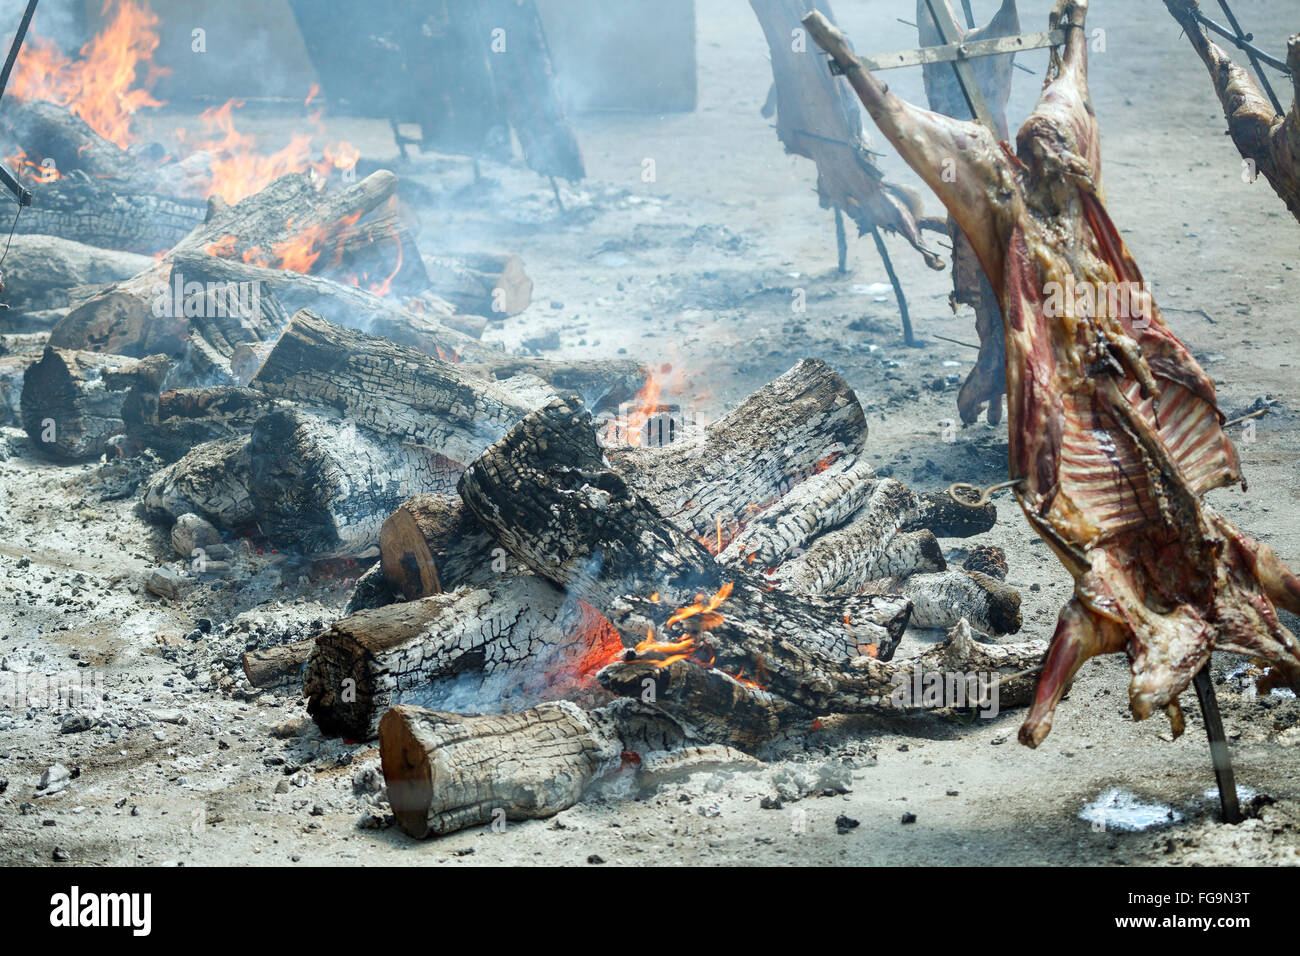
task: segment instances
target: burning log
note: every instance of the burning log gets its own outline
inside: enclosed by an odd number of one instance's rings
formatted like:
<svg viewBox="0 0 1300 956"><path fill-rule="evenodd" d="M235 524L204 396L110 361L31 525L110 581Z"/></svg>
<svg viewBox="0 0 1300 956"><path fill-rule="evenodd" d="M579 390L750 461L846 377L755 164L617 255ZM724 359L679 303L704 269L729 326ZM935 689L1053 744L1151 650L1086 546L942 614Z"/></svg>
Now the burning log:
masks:
<svg viewBox="0 0 1300 956"><path fill-rule="evenodd" d="M491 822L503 813L507 819L529 819L551 816L578 802L594 779L620 765L620 755L642 755L702 742L713 745L734 741L758 748L783 727L811 716L771 694L683 659L668 664L640 660L613 663L598 674L603 686L626 697L587 713L567 701L546 704L515 714L467 717L398 704L383 715L379 728L381 761L392 807L402 830L417 840ZM879 676L879 707L902 711L932 706L911 688L944 687L977 671L987 680L966 697L967 706L1015 706L1028 700L1033 688L1032 671L1044 652L1043 641L1012 645L981 645L972 640L969 628L958 625L945 642L914 659L884 666ZM635 702L649 697L652 687L654 705ZM1004 675L994 691L990 678Z"/></svg>
<svg viewBox="0 0 1300 956"><path fill-rule="evenodd" d="M445 257L424 256L424 262L431 290L448 300L460 311L493 318L502 318L519 314L530 305L533 283L525 272L522 259L518 255L507 254L501 255L484 253Z"/></svg>
<svg viewBox="0 0 1300 956"><path fill-rule="evenodd" d="M1228 132L1242 157L1252 164L1251 180L1256 170L1263 175L1296 218L1300 221L1300 33L1288 38L1286 64L1294 87L1292 107L1283 115L1275 108L1247 71L1235 64L1224 50L1209 39L1208 32L1196 18L1197 4L1191 0L1165 0L1165 5L1178 23L1209 71L1228 123Z"/></svg>
<svg viewBox="0 0 1300 956"><path fill-rule="evenodd" d="M409 489L450 490L459 474L458 466L409 443L389 441L357 426L354 421L324 417L296 408L282 408L258 418L248 439L250 495L257 504L257 520L263 532L273 541L296 544L304 553L318 558L359 556L373 552L384 517L398 506Z"/></svg>
<svg viewBox="0 0 1300 956"><path fill-rule="evenodd" d="M378 335L428 354L478 360L495 359L495 353L462 332L445 326L442 322L453 318L451 305L427 294L421 296L423 312L418 313L400 308L392 302L356 287L321 276L245 263L202 252L184 251L173 253L169 284L173 298L191 282L206 289L224 289L237 295L242 306L246 302L276 314L293 315L305 308L337 325ZM286 324L283 320L271 327L264 327L235 345L251 345L272 340Z"/></svg>
<svg viewBox="0 0 1300 956"><path fill-rule="evenodd" d="M881 227L900 234L921 254L932 269L943 269L942 258L924 245L919 225L923 212L920 198L911 190L887 182L872 156L863 134L859 108L827 72L823 63L792 39L804 15L815 8L830 13L826 0L749 0L768 41L774 75L777 109L777 134L787 151L814 160L818 170L817 190L821 207L841 210L856 222L862 235Z"/></svg>
<svg viewBox="0 0 1300 956"><path fill-rule="evenodd" d="M720 526L730 535L753 518L756 510L787 495L798 483L839 462L839 470L849 468L866 447L867 429L866 418L853 390L833 368L818 359L805 359L780 377L765 385L698 437L654 448L608 442L605 452L613 465L659 513L695 537L714 539ZM858 465L857 477L865 474Z"/></svg>
<svg viewBox="0 0 1300 956"><path fill-rule="evenodd" d="M645 634L647 618L660 627L674 608L697 603L696 594L721 592L724 573L733 589L725 618L708 636L720 669L768 674L766 686L787 700L816 708L851 710L864 706L857 669L864 647L887 659L897 642L890 626L906 621L906 611L883 625L853 614L855 598L835 602L775 590L744 568L723 569L705 549L666 520L619 475L604 466L589 416L582 410L558 400L528 416L466 469L459 491L473 513L505 549L537 573L548 578L601 611L631 643ZM659 594L658 604L632 597Z"/></svg>
<svg viewBox="0 0 1300 956"><path fill-rule="evenodd" d="M29 366L24 374L21 398L21 420L36 449L43 455L58 461L82 461L97 458L104 453L108 439L124 430L122 410L129 389L139 387L156 389L171 363L164 355L142 359L47 347L39 361Z"/></svg>
<svg viewBox="0 0 1300 956"><path fill-rule="evenodd" d="M969 537L990 531L997 522L997 511L992 502L976 505L955 500L950 492L922 492L918 497L919 509L917 515L903 525L903 531L929 530L939 537Z"/></svg>
<svg viewBox="0 0 1300 956"><path fill-rule="evenodd" d="M231 207L216 195L208 200L207 215L167 255L147 269L75 309L54 327L50 344L63 348L88 348L128 355L140 354L141 349L180 354L188 333L188 322L172 298L169 283L173 257L179 253L209 251L231 259L245 258L305 271L312 267L341 232L394 195L398 181L392 173L383 169L338 192L322 196L316 183L304 174L288 174Z"/></svg>
<svg viewBox="0 0 1300 956"><path fill-rule="evenodd" d="M435 708L474 711L498 708L501 701L517 695L540 696L590 695L593 674L623 650L619 636L597 612L532 574L499 575L490 583L358 612L338 621L317 637L304 684L308 711L325 733L370 740L378 733L380 717L387 708L403 702Z"/></svg>

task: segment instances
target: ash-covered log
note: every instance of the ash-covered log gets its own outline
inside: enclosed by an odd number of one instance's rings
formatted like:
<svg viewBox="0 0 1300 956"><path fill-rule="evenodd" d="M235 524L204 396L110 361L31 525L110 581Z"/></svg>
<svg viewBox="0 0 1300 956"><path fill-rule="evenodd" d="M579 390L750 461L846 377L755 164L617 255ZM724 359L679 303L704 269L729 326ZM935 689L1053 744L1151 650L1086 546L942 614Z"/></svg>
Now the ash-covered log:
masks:
<svg viewBox="0 0 1300 956"><path fill-rule="evenodd" d="M146 388L133 389L126 395L121 412L125 433L137 447L151 449L165 461L176 461L204 442L250 434L257 421L277 406L276 400L257 390L230 386L217 386L209 388L179 389L159 392Z"/></svg>
<svg viewBox="0 0 1300 956"><path fill-rule="evenodd" d="M536 405L545 392L488 381L459 367L378 337L338 327L309 311L296 313L250 384L269 395L311 407L328 408L381 435L423 447L461 463L471 460ZM407 491L439 489L410 486Z"/></svg>
<svg viewBox="0 0 1300 956"><path fill-rule="evenodd" d="M39 361L29 366L24 373L21 397L21 421L34 446L42 455L58 461L82 461L97 458L104 453L109 439L125 430L121 410L131 388L156 389L171 363L164 355L137 359L122 356L47 347Z"/></svg>
<svg viewBox="0 0 1300 956"><path fill-rule="evenodd" d="M514 714L474 716L435 712L412 706L396 706L384 715L380 733L380 755L390 803L402 831L418 839L500 821L545 818L576 804L600 770L618 761L622 746L618 736L602 730L589 714L570 702L559 701Z"/></svg>

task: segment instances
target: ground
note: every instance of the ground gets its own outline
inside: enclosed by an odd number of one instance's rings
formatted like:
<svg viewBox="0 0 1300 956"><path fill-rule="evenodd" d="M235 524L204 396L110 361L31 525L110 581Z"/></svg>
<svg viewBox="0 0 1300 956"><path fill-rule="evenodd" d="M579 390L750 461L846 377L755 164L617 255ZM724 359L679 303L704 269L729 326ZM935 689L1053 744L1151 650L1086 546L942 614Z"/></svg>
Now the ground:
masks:
<svg viewBox="0 0 1300 956"><path fill-rule="evenodd" d="M1172 742L1162 717L1138 724L1127 714L1125 661L1113 656L1086 664L1044 745L1034 752L1015 743L1022 710L974 721L950 714L830 721L763 769L704 773L639 793L622 774L558 817L416 843L391 826L375 800L375 747L321 738L296 697L241 688L238 654L337 614L356 569L312 567L285 555L245 553L249 573L219 591L188 583L174 602L154 597L141 584L151 568L176 562L164 533L135 517L132 500L102 500L100 466L53 467L34 457L20 431L7 429L0 488L0 680L53 671L103 677L104 714L87 729L55 707L0 708L0 863L483 864L517 863L1088 864L1296 863L1300 848L1300 702L1232 676L1243 662L1216 654L1214 670L1242 793L1255 797L1256 817L1235 828L1217 824L1204 729L1189 691L1187 735ZM770 81L765 41L748 8L737 0L702 0L698 12L699 110L660 117L608 114L575 117L589 179L560 188L566 212L556 210L549 185L521 168L483 163L479 182L463 159L419 157L403 168L423 250L491 248L520 252L536 285L532 307L484 336L512 347L556 330L556 357L629 357L671 367L685 399L716 415L805 355L824 359L845 375L868 412L876 464L921 491L1006 477L1005 425L948 429L973 351L937 338L975 341L972 314L948 309L949 274L932 272L898 239L890 242L924 348L905 348L893 299L870 239L850 240L849 275L836 274L832 215L817 207L811 163L785 154L759 111ZM1093 5L1092 99L1100 119L1108 207L1175 330L1216 380L1223 409L1234 417L1267 395L1279 404L1250 431L1235 429L1250 491L1218 490L1211 503L1294 565L1300 564L1296 419L1297 224L1263 180L1248 185L1205 72L1160 3ZM1011 582L1025 596L1023 637L1048 638L1070 581L1003 492L991 541L1008 550ZM837 3L841 24L862 50L914 46L911 3ZM1284 0L1237 4L1240 18L1273 53L1295 27ZM372 160L394 157L382 122L332 120ZM1014 127L1034 103L1046 59L1042 51L1022 58L1037 76L1017 72L1009 115ZM1143 808L1097 812L1114 789L1175 819L1134 833L1118 828ZM42 772L59 762L74 776L50 796L36 795ZM1044 29L1049 2L1024 0L1020 13L1026 30ZM922 101L919 74L903 71L889 80L906 99ZM264 111L249 121L271 135L297 117ZM893 155L881 159L892 178L917 183ZM175 111L157 117L160 131L189 118ZM911 635L899 653L912 653L927 636ZM800 288L807 311L791 311Z"/></svg>

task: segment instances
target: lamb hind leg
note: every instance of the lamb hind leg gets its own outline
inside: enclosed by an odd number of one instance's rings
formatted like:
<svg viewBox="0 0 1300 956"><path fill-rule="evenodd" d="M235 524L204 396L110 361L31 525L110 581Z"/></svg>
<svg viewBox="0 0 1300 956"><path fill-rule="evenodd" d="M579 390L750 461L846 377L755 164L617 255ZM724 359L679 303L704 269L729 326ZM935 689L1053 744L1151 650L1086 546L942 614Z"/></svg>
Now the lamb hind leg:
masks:
<svg viewBox="0 0 1300 956"><path fill-rule="evenodd" d="M1124 651L1126 641L1123 632L1112 623L1089 613L1076 597L1062 609L1039 679L1030 711L1019 732L1018 740L1025 745L1035 749L1050 732L1055 709L1083 663L1093 656Z"/></svg>

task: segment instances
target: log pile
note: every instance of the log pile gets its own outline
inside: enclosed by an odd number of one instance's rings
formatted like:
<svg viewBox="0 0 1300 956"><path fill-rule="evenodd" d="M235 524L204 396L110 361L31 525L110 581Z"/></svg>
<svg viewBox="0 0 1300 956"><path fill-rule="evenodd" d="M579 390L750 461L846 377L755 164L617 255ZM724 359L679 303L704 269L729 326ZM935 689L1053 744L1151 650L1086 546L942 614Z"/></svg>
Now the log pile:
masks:
<svg viewBox="0 0 1300 956"><path fill-rule="evenodd" d="M708 427L687 426L666 446L631 446L613 411L645 389L648 373L636 361L555 362L510 356L478 340L485 320L526 308L532 287L517 257L420 255L392 204L397 178L382 170L346 188L324 191L310 176L288 175L231 207L213 198L200 221L157 260L83 258L90 286L48 306L62 315L26 360L17 412L37 452L59 463L150 453L139 489L141 514L169 529L177 553L226 550L238 534L315 561L375 559L342 615L312 639L249 651L242 663L254 688L299 688L323 733L379 742L391 800L403 828L420 837L487 821L542 816L572 804L619 755L703 745L760 755L777 736L828 714L896 710L893 691L904 677L980 669L1009 676L1001 702L1020 701L1041 645L980 643L1020 629L1019 595L1005 583L1005 555L976 547L966 568L949 567L940 538L974 536L991 528L997 513L877 475L869 461L867 415L850 386L822 360L804 359ZM951 630L950 640L917 657L895 658L909 627ZM383 279L387 290L348 282L349 275ZM116 155L91 152L86 162L112 166Z"/></svg>

